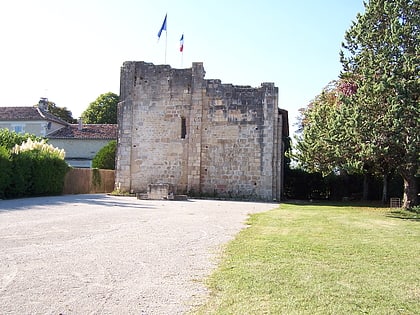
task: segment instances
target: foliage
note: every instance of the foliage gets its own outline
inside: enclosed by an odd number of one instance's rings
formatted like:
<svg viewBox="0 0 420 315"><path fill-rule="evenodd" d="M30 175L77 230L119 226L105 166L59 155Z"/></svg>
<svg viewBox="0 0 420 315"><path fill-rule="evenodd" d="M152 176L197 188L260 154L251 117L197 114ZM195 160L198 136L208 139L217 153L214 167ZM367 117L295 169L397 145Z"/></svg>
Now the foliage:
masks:
<svg viewBox="0 0 420 315"><path fill-rule="evenodd" d="M64 160L65 155L65 151L62 149L57 148L52 145L45 143L47 142L43 139L39 141L33 141L29 138L28 140L24 142L20 145L15 145L13 149L12 148L12 153L17 154L28 151L37 151L48 154L49 155L56 158Z"/></svg>
<svg viewBox="0 0 420 315"><path fill-rule="evenodd" d="M351 173L362 171L363 164L357 155L358 148L355 145L354 137L357 137L353 128L355 121L347 118L351 109L344 107L341 101L338 89L339 81L333 81L308 105L307 109L301 112L303 116L301 120L303 132L297 138L294 157L298 162L300 167L311 172L321 172L324 176L338 170L344 170Z"/></svg>
<svg viewBox="0 0 420 315"><path fill-rule="evenodd" d="M319 199L325 199L329 198L328 190L322 177L321 173L310 173L305 171L301 169L286 169L284 179L284 195L286 199L296 199L300 200Z"/></svg>
<svg viewBox="0 0 420 315"><path fill-rule="evenodd" d="M9 150L7 148L0 145L0 195L0 199L5 197L5 189L10 185L11 167L11 163Z"/></svg>
<svg viewBox="0 0 420 315"><path fill-rule="evenodd" d="M46 151L37 151L35 150L30 152L32 152L34 157L33 160L33 171L32 175L34 179L33 194L36 195L57 195L62 193L64 185L64 178L66 174L69 169L69 167L65 161L57 156Z"/></svg>
<svg viewBox="0 0 420 315"><path fill-rule="evenodd" d="M0 129L0 146L2 146L10 150L16 145L20 145L21 144L29 139L33 141L40 141L43 139L41 138L31 134L25 133L27 134L19 134L6 128L4 129Z"/></svg>
<svg viewBox="0 0 420 315"><path fill-rule="evenodd" d="M11 180L10 185L6 190L6 196L11 197L18 197L34 195L44 195L59 194L63 191L64 177L69 168L64 159L64 151L53 147L53 146L46 144L44 140L34 142L30 138L27 141L15 146L12 151Z"/></svg>
<svg viewBox="0 0 420 315"><path fill-rule="evenodd" d="M114 170L115 168L115 161L117 144L115 140L112 140L105 146L100 150L98 152L95 156L92 161L92 167L94 168L105 169L109 169Z"/></svg>
<svg viewBox="0 0 420 315"><path fill-rule="evenodd" d="M32 161L31 152L28 152L16 155L12 155L12 175L10 185L6 191L6 197L20 197L33 195L32 194L33 181L34 179L32 175L33 169L33 165Z"/></svg>
<svg viewBox="0 0 420 315"><path fill-rule="evenodd" d="M418 0L400 0L396 1L372 0L366 6L366 11L363 15L359 15L357 20L346 33L341 56L343 67L342 78L357 77L357 91L345 100L353 108L358 115L358 127L359 135L360 153L378 169L382 168L384 174L396 169L405 181L404 207L408 208L420 202L417 197L418 189L415 176L420 167L420 132L420 79L419 75L420 53L420 38L419 34L420 16L420 5Z"/></svg>
<svg viewBox="0 0 420 315"><path fill-rule="evenodd" d="M91 124L117 124L117 106L119 101L119 97L116 93L108 92L108 93L102 94L93 102L89 106L82 114L82 118L84 123Z"/></svg>
<svg viewBox="0 0 420 315"><path fill-rule="evenodd" d="M48 112L57 117L69 123L73 124L77 122L77 119L73 118L72 113L70 110L65 107L61 107L57 106L54 102L48 101L47 102L47 108Z"/></svg>
<svg viewBox="0 0 420 315"><path fill-rule="evenodd" d="M320 171L326 174L335 171L339 171L382 174L385 186L387 177L396 170L404 180L404 207L409 208L419 203L418 196L418 180L416 176L420 168L420 107L419 103L420 87L419 69L420 59L420 39L419 35L420 15L420 6L417 0L402 0L396 1L372 0L365 4L366 12L362 15L358 15L357 20L346 33L341 56L343 71L339 80L325 89L305 110L301 119L303 130L296 147L296 154L301 166L310 171Z"/></svg>
<svg viewBox="0 0 420 315"><path fill-rule="evenodd" d="M64 159L65 152L46 143L47 140L27 134L23 135L12 132L7 129L2 129L0 132L0 197L18 197L34 195L41 195L60 194L63 189L65 175L68 170L68 166Z"/></svg>
<svg viewBox="0 0 420 315"><path fill-rule="evenodd" d="M368 200L380 200L382 191L382 179L377 176L368 176L366 184L364 181L364 176L360 174L349 174L345 172L338 174L332 173L325 177L320 173L311 173L301 169L287 169L286 167L284 181L284 196L286 200L331 200L340 201L344 199L353 200L362 200L364 184L368 185L368 195L366 196ZM402 198L403 193L402 188L402 181L399 175L389 177L388 189L390 196L395 197Z"/></svg>
<svg viewBox="0 0 420 315"><path fill-rule="evenodd" d="M248 222L250 226L244 230L226 247L224 255L219 267L206 281L212 293L206 304L197 310L197 314L411 314L419 314L418 292L420 255L416 255L420 249L418 240L420 229L418 222L411 220L400 220L387 216L387 210L374 208L363 208L351 206L307 205L282 204L279 208L268 212L252 215Z"/></svg>
<svg viewBox="0 0 420 315"><path fill-rule="evenodd" d="M100 172L98 168L93 168L92 171L92 183L94 187L97 187L101 185L101 181L102 181Z"/></svg>

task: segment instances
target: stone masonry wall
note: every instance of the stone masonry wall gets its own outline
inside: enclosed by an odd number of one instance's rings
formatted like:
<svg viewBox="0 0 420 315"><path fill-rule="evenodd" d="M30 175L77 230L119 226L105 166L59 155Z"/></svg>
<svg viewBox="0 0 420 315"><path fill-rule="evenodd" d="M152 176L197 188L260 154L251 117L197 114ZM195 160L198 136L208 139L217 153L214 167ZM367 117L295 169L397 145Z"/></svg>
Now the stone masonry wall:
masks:
<svg viewBox="0 0 420 315"><path fill-rule="evenodd" d="M269 200L279 199L281 191L282 144L281 139L282 119L277 106L277 89L273 83L264 83L259 88L222 84L220 80L204 80L205 73L203 63L194 63L191 69L173 69L166 65L155 65L143 62L125 62L121 70L121 87L118 120L119 127L116 172L116 187L123 191L146 192L149 184L166 183L173 185L177 194L201 194L214 196Z"/></svg>
<svg viewBox="0 0 420 315"><path fill-rule="evenodd" d="M273 171L272 159L273 141L273 128L271 118L275 116L274 110L278 106L267 102L267 89L270 85L259 88L252 88L248 86L235 86L228 84L221 84L220 80L207 80L207 105L205 112L203 139L202 172L202 191L211 191L216 195L239 196L267 199L272 198L273 188L271 183Z"/></svg>

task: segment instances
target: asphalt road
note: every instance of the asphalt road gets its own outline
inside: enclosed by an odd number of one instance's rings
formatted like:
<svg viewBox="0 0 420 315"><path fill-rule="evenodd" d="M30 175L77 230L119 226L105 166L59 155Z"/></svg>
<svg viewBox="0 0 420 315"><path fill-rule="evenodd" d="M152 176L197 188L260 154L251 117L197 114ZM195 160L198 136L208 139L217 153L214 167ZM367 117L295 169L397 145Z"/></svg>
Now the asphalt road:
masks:
<svg viewBox="0 0 420 315"><path fill-rule="evenodd" d="M0 200L0 314L184 314L205 301L208 293L203 281L217 265L223 245L242 229L248 214L276 208L277 204L244 202L200 200L178 201L156 201L138 200L132 197L119 197L103 195L69 195L54 197L45 197L10 200Z"/></svg>

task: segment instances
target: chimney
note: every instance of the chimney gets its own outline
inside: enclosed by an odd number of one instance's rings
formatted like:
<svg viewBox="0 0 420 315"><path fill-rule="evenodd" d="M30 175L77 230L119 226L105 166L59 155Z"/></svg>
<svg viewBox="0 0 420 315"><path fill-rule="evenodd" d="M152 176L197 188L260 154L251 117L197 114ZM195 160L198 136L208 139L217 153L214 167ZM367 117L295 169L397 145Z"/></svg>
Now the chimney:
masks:
<svg viewBox="0 0 420 315"><path fill-rule="evenodd" d="M80 132L83 128L83 124L82 117L79 117L78 124L78 129Z"/></svg>
<svg viewBox="0 0 420 315"><path fill-rule="evenodd" d="M48 111L48 98L41 97L38 104L38 108L43 111Z"/></svg>

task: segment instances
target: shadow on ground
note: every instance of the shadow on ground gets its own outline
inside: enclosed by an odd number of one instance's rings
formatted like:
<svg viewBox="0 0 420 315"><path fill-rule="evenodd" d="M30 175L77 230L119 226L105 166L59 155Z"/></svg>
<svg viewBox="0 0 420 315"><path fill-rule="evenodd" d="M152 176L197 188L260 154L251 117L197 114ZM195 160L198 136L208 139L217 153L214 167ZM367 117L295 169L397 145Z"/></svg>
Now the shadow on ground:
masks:
<svg viewBox="0 0 420 315"><path fill-rule="evenodd" d="M0 214L2 211L23 210L27 210L40 207L70 204L75 205L79 204L82 205L94 205L112 207L135 208L135 209L144 208L152 209L156 207L148 205L134 197L121 197L109 196L105 194L91 194L89 195L69 195L59 196L37 197L4 200L0 200Z"/></svg>

